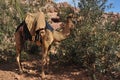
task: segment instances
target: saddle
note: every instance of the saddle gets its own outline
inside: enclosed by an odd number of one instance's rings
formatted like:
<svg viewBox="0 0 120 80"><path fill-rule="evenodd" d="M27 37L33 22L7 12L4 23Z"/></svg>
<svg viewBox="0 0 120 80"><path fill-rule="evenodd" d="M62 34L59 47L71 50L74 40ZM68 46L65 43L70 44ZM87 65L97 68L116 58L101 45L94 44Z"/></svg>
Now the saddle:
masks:
<svg viewBox="0 0 120 80"><path fill-rule="evenodd" d="M24 40L28 40L32 41L32 35L31 35L29 30L28 29L27 25L25 21L24 21L21 23L20 24L17 28L16 31L20 30L22 33ZM35 41L33 42L40 41L42 44L42 40L40 34L40 29L35 32L36 33L35 37ZM52 33L54 29L52 28L50 24L46 21L46 24L45 29L49 29Z"/></svg>

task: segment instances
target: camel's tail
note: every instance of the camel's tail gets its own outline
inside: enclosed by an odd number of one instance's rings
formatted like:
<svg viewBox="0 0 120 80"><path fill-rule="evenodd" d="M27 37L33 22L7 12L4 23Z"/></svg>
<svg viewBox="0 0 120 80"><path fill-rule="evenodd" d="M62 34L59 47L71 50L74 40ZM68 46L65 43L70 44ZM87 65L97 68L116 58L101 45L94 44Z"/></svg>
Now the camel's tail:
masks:
<svg viewBox="0 0 120 80"><path fill-rule="evenodd" d="M23 26L25 23L25 21L21 21L23 22L21 23L20 24L17 28L15 32L17 32L21 26Z"/></svg>
<svg viewBox="0 0 120 80"><path fill-rule="evenodd" d="M23 27L23 31L26 41L27 39L31 40L32 38L32 37L27 27L27 23L26 25L25 21L21 22L23 23L19 23L21 24L17 27L16 32L21 28L19 27Z"/></svg>

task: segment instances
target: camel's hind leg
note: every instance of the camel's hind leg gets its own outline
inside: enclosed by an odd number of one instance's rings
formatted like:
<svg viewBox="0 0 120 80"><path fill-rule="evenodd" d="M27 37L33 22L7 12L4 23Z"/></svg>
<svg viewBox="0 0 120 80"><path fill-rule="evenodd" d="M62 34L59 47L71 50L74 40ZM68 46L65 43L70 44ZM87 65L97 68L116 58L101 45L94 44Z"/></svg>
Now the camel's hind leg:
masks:
<svg viewBox="0 0 120 80"><path fill-rule="evenodd" d="M19 69L20 73L24 72L23 71L20 59L20 52L17 48L16 52L17 50L16 59Z"/></svg>
<svg viewBox="0 0 120 80"><path fill-rule="evenodd" d="M24 72L23 71L20 59L20 57L22 49L24 42L23 44L23 40L19 31L15 33L15 37L16 45L16 59L19 69L20 73Z"/></svg>

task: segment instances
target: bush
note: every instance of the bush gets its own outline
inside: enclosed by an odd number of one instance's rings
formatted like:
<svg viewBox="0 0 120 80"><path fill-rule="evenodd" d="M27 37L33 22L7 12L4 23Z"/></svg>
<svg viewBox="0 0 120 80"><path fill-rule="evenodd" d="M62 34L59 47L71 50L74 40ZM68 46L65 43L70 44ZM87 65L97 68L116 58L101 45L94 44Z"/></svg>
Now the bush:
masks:
<svg viewBox="0 0 120 80"><path fill-rule="evenodd" d="M103 24L103 18L104 6L105 2L101 3L98 2L98 5L95 4L97 3L93 0L91 1L87 0L81 0L81 1L79 4L81 10L78 15L80 15L76 17L84 16L84 20L80 22L77 22L77 24L74 30L72 30L71 35L70 37L61 43L61 45L58 56L60 61L65 63L66 62L74 64L76 64L87 69L94 80L100 78L94 73L100 73L104 75L109 75L107 76L111 79L115 79L117 80L119 76L120 66L119 68L120 63L119 62L119 57L115 54L119 54L120 50L120 35L120 19L116 20L118 21L112 21L116 23L113 24L111 21L111 17L108 18L107 22ZM88 4L85 4L85 2L86 1ZM103 3L103 7L101 6ZM98 0L98 1L102 2L99 0Z"/></svg>

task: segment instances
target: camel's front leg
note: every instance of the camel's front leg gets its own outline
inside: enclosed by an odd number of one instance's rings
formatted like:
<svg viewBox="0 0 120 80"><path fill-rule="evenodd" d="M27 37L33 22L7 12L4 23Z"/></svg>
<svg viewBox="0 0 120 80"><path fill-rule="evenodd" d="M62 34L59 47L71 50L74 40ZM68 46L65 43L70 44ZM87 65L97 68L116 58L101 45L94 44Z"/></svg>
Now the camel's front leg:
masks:
<svg viewBox="0 0 120 80"><path fill-rule="evenodd" d="M48 50L48 46L46 44L42 46L42 79L46 78L45 77L45 66L47 63L47 56Z"/></svg>
<svg viewBox="0 0 120 80"><path fill-rule="evenodd" d="M46 34L42 37L42 77L44 80L45 76L45 65L49 63L46 62L49 62L49 58L48 51L49 47L53 41L53 39L52 32L48 30L46 30Z"/></svg>
<svg viewBox="0 0 120 80"><path fill-rule="evenodd" d="M49 70L50 66L49 68L50 61L50 58L48 53L46 59L47 68L47 72L51 71Z"/></svg>

